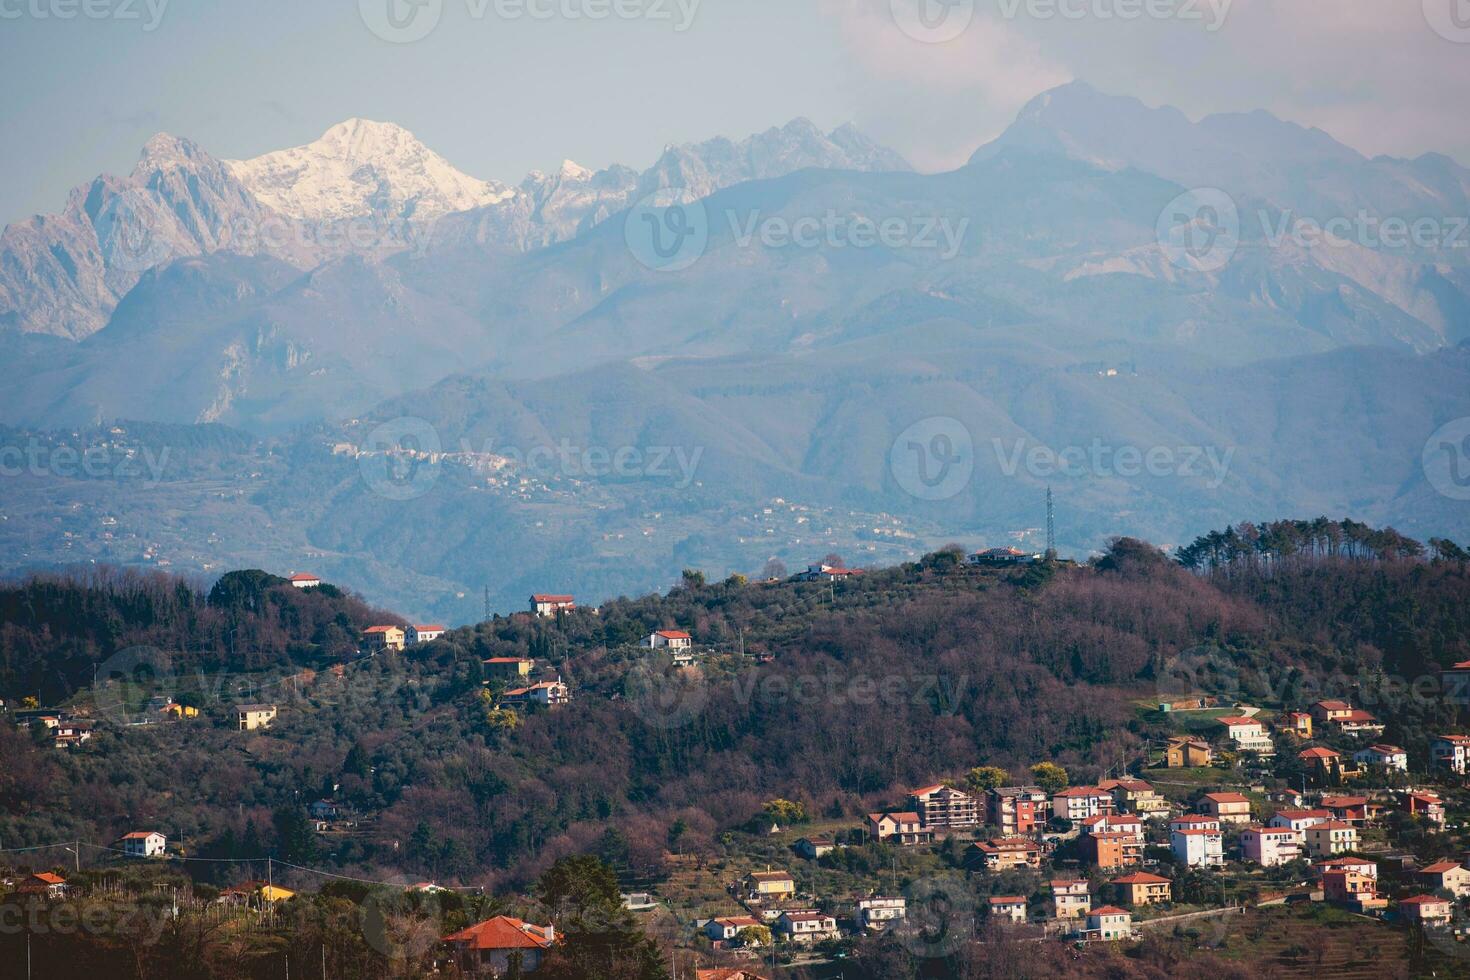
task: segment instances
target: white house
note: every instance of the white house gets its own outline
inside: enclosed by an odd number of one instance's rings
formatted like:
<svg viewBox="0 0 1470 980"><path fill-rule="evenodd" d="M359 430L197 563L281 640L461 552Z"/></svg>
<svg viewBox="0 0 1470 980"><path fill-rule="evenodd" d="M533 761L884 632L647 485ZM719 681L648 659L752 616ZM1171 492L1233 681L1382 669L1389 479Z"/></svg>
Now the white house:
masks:
<svg viewBox="0 0 1470 980"><path fill-rule="evenodd" d="M687 632L675 630L662 630L651 633L644 640L642 646L653 648L667 648L673 650L686 650L692 647L692 636Z"/></svg>
<svg viewBox="0 0 1470 980"><path fill-rule="evenodd" d="M1405 750L1397 746L1382 744L1375 744L1354 754L1354 760L1361 764L1406 772L1408 768L1408 759Z"/></svg>
<svg viewBox="0 0 1470 980"><path fill-rule="evenodd" d="M1299 832L1288 827L1268 827L1250 826L1241 831L1239 840L1243 859L1267 867L1273 867L1289 863L1302 856L1303 838Z"/></svg>
<svg viewBox="0 0 1470 980"><path fill-rule="evenodd" d="M1223 866L1223 834L1219 829L1196 828L1180 828L1171 830L1171 849L1180 862L1192 867Z"/></svg>
<svg viewBox="0 0 1470 980"><path fill-rule="evenodd" d="M410 625L405 632L405 640L408 645L412 645L430 642L441 637L447 631L444 626L436 624L428 625Z"/></svg>
<svg viewBox="0 0 1470 980"><path fill-rule="evenodd" d="M1113 814L1115 807L1115 803L1111 792L1096 786L1080 786L1061 790L1052 796L1052 807L1054 816L1065 818L1074 822L1080 822L1093 816Z"/></svg>
<svg viewBox="0 0 1470 980"><path fill-rule="evenodd" d="M748 928L763 925L760 921L750 916L716 917L705 924L704 931L707 937L713 942L729 942L737 939L741 931Z"/></svg>
<svg viewBox="0 0 1470 980"><path fill-rule="evenodd" d="M535 705L543 707L551 707L567 704L570 700L569 687L558 678L556 681L540 683L526 687L508 690L503 694L502 703L507 706L516 707Z"/></svg>
<svg viewBox="0 0 1470 980"><path fill-rule="evenodd" d="M150 858L164 855L166 846L166 839L164 835L155 831L134 831L125 835L119 842L123 851L130 857Z"/></svg>
<svg viewBox="0 0 1470 980"><path fill-rule="evenodd" d="M1281 809L1269 820L1269 826L1276 828L1286 828L1302 834L1309 827L1315 824L1325 822L1332 819L1332 813L1325 809Z"/></svg>
<svg viewBox="0 0 1470 980"><path fill-rule="evenodd" d="M1263 723L1255 718L1245 716L1221 717L1218 722L1226 727L1227 735L1233 742L1237 750L1264 755L1274 754L1274 745Z"/></svg>
<svg viewBox="0 0 1470 980"><path fill-rule="evenodd" d="M1431 760L1434 765L1447 768L1456 773L1463 775L1467 770L1467 760L1470 760L1470 736L1456 734L1435 736L1430 743Z"/></svg>
<svg viewBox="0 0 1470 980"><path fill-rule="evenodd" d="M833 917L819 911L788 911L782 913L776 921L774 931L785 936L792 942L814 942L838 937L837 923Z"/></svg>
<svg viewBox="0 0 1470 980"><path fill-rule="evenodd" d="M1083 934L1087 938L1108 941L1129 939L1132 934L1132 914L1127 910L1112 906L1105 906L1087 911L1087 927Z"/></svg>
<svg viewBox="0 0 1470 980"><path fill-rule="evenodd" d="M539 617L554 617L558 612L575 610L575 601L572 595L536 594L531 597L530 603L532 612Z"/></svg>
<svg viewBox="0 0 1470 980"><path fill-rule="evenodd" d="M320 578L315 575L307 573L297 573L290 576L289 581L293 587L300 589L319 587L322 583Z"/></svg>
<svg viewBox="0 0 1470 980"><path fill-rule="evenodd" d="M1025 924L1027 920L1027 899L1023 896L993 896L988 899L988 909L990 918L995 921Z"/></svg>
<svg viewBox="0 0 1470 980"><path fill-rule="evenodd" d="M856 925L861 929L881 929L891 922L904 919L906 915L906 898L875 897L858 900L854 918Z"/></svg>

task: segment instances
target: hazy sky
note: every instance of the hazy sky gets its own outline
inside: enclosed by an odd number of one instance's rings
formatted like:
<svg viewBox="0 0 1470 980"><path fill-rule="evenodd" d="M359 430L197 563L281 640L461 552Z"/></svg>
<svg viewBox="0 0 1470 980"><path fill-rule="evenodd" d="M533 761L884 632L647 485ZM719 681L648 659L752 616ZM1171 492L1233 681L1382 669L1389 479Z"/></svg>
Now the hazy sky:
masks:
<svg viewBox="0 0 1470 980"><path fill-rule="evenodd" d="M0 111L0 221L62 207L68 190L101 172L127 173L148 136L161 130L193 138L218 157L239 157L310 141L336 121L355 116L398 122L468 173L517 183L528 169L555 167L565 156L589 166L651 164L664 144L724 135L739 137L804 114L827 128L852 120L926 169L953 166L1003 127L1022 103L1041 90L1077 76L1109 91L1176 105L1192 115L1259 108L1327 131L1364 152L1410 155L1438 149L1469 163L1470 17L1451 17L1463 0L842 0L106 0L0 0L0 77L6 96Z"/></svg>

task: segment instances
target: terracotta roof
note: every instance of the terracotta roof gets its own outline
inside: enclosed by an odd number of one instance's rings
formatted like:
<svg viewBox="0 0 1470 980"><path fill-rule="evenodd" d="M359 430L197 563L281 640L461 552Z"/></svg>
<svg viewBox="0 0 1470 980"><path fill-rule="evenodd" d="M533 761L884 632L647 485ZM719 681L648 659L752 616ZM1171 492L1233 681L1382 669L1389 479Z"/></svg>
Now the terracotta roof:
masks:
<svg viewBox="0 0 1470 980"><path fill-rule="evenodd" d="M1449 900L1440 898L1430 895L1419 895L1400 900L1399 905L1451 904Z"/></svg>
<svg viewBox="0 0 1470 980"><path fill-rule="evenodd" d="M164 836L160 833L155 831L133 831L122 836L121 840L141 839L145 839L156 834L159 836Z"/></svg>
<svg viewBox="0 0 1470 980"><path fill-rule="evenodd" d="M877 821L887 817L899 822L919 823L919 817L917 813L909 812L886 811L879 813L872 813L868 814L869 819Z"/></svg>
<svg viewBox="0 0 1470 980"><path fill-rule="evenodd" d="M1345 702L1338 700L1323 700L1315 703L1315 707L1320 707L1326 710L1351 710L1351 705Z"/></svg>
<svg viewBox="0 0 1470 980"><path fill-rule="evenodd" d="M1458 744L1463 744L1470 743L1470 736L1459 734L1451 734L1447 735L1441 735L1435 736L1435 740L1446 741Z"/></svg>
<svg viewBox="0 0 1470 980"><path fill-rule="evenodd" d="M1246 716L1230 716L1217 719L1220 724L1228 726L1251 725L1259 727L1264 727L1263 723L1258 719Z"/></svg>
<svg viewBox="0 0 1470 980"><path fill-rule="evenodd" d="M364 630L364 634L382 634L401 629L400 627L389 625L370 626Z"/></svg>
<svg viewBox="0 0 1470 980"><path fill-rule="evenodd" d="M1222 835L1222 831L1209 828L1178 828L1171 831L1176 834L1187 835Z"/></svg>
<svg viewBox="0 0 1470 980"><path fill-rule="evenodd" d="M569 603L574 601L574 597L569 595L536 594L531 597L533 601L539 603Z"/></svg>
<svg viewBox="0 0 1470 980"><path fill-rule="evenodd" d="M793 880L789 874L785 872L768 871L762 872L749 872L748 877L753 880L758 881L770 881Z"/></svg>
<svg viewBox="0 0 1470 980"><path fill-rule="evenodd" d="M989 904L993 905L1012 904L1025 904L1027 900L1024 896L993 896L989 898Z"/></svg>
<svg viewBox="0 0 1470 980"><path fill-rule="evenodd" d="M1380 754L1391 755L1404 754L1404 750L1400 747L1391 745L1381 744L1376 744L1368 746L1368 751L1376 752Z"/></svg>
<svg viewBox="0 0 1470 980"><path fill-rule="evenodd" d="M1116 915L1131 915L1130 911L1113 906L1105 906L1089 910L1088 915L1091 916Z"/></svg>
<svg viewBox="0 0 1470 980"><path fill-rule="evenodd" d="M1061 790L1054 794L1054 797L1073 798L1081 798L1102 795L1109 795L1099 787L1095 786L1079 786Z"/></svg>
<svg viewBox="0 0 1470 980"><path fill-rule="evenodd" d="M498 916L445 937L445 942L466 943L471 950L545 949L553 946L553 941L546 936L546 927L532 925L508 916Z"/></svg>
<svg viewBox="0 0 1470 980"><path fill-rule="evenodd" d="M1419 873L1424 874L1442 874L1449 871L1462 869L1462 865L1457 862L1450 860L1441 860L1420 869Z"/></svg>
<svg viewBox="0 0 1470 980"><path fill-rule="evenodd" d="M1308 832L1323 830L1344 830L1355 829L1352 825L1344 822L1333 820L1327 820L1307 828Z"/></svg>
<svg viewBox="0 0 1470 980"><path fill-rule="evenodd" d="M1114 880L1113 884L1156 884L1165 883L1172 884L1171 879L1145 872L1137 872Z"/></svg>
<svg viewBox="0 0 1470 980"><path fill-rule="evenodd" d="M1203 798L1218 803L1250 803L1249 799L1241 794L1229 792L1207 793Z"/></svg>
<svg viewBox="0 0 1470 980"><path fill-rule="evenodd" d="M761 924L758 920L750 916L732 916L730 917L718 917L712 920L723 926L739 928L744 928Z"/></svg>
<svg viewBox="0 0 1470 980"><path fill-rule="evenodd" d="M1330 749L1319 747L1314 747L1302 751L1298 753L1299 759L1321 759L1336 758L1341 757L1339 753Z"/></svg>
<svg viewBox="0 0 1470 980"><path fill-rule="evenodd" d="M795 911L793 912L783 912L781 917L785 918L790 921L800 922L824 921L832 917L818 911Z"/></svg>
<svg viewBox="0 0 1470 980"><path fill-rule="evenodd" d="M1324 807L1331 808L1339 808L1361 806L1366 805L1369 801L1367 797L1347 796L1334 796L1332 797L1323 797L1321 802Z"/></svg>
<svg viewBox="0 0 1470 980"><path fill-rule="evenodd" d="M1345 716L1335 720L1341 722L1378 723L1378 719L1367 711L1355 709Z"/></svg>
<svg viewBox="0 0 1470 980"><path fill-rule="evenodd" d="M659 630L656 635L669 639L693 639L688 632L675 630Z"/></svg>
<svg viewBox="0 0 1470 980"><path fill-rule="evenodd" d="M1205 823L1216 824L1219 822L1217 818L1202 814L1187 814L1172 818L1169 822L1171 827L1177 824L1196 824Z"/></svg>
<svg viewBox="0 0 1470 980"><path fill-rule="evenodd" d="M413 627L416 631L423 632L434 631L443 632L447 631L443 625L435 624L430 624L426 625L416 625Z"/></svg>
<svg viewBox="0 0 1470 980"><path fill-rule="evenodd" d="M1276 816L1289 820L1312 818L1321 818L1325 819L1331 817L1330 811L1323 809L1284 809L1277 811Z"/></svg>
<svg viewBox="0 0 1470 980"><path fill-rule="evenodd" d="M912 790L910 793L911 796L921 797L938 791L944 788L946 784L940 783Z"/></svg>
<svg viewBox="0 0 1470 980"><path fill-rule="evenodd" d="M289 581L295 582L306 581L320 581L319 576L306 573L298 573L290 576Z"/></svg>
<svg viewBox="0 0 1470 980"><path fill-rule="evenodd" d="M49 885L56 885L65 884L65 879L51 872L41 872L30 875L31 879L35 881L42 882Z"/></svg>

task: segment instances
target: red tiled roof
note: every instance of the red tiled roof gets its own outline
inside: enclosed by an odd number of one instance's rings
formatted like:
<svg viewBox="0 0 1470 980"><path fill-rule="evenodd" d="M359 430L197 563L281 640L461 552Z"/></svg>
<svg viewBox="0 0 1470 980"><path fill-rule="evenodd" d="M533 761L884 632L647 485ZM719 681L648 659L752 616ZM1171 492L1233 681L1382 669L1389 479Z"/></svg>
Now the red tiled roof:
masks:
<svg viewBox="0 0 1470 980"><path fill-rule="evenodd" d="M993 896L989 898L990 905L1017 904L1025 904L1027 900L1024 896Z"/></svg>
<svg viewBox="0 0 1470 980"><path fill-rule="evenodd" d="M1264 727L1262 722L1258 719L1245 716L1230 716L1217 719L1220 724L1228 726L1235 725L1251 725L1259 727Z"/></svg>
<svg viewBox="0 0 1470 980"><path fill-rule="evenodd" d="M1113 906L1105 906L1089 910L1088 915L1091 916L1114 915L1131 915L1130 911Z"/></svg>
<svg viewBox="0 0 1470 980"><path fill-rule="evenodd" d="M1377 723L1378 721L1375 716L1366 711L1355 709L1345 716L1335 720L1341 722Z"/></svg>
<svg viewBox="0 0 1470 980"><path fill-rule="evenodd" d="M872 813L868 815L870 819L877 821L887 817L899 822L904 822L915 823L919 822L919 817L917 813L911 812L904 812L887 811L880 813Z"/></svg>
<svg viewBox="0 0 1470 980"><path fill-rule="evenodd" d="M574 596L567 595L536 594L531 597L533 601L539 603L569 603L574 601Z"/></svg>
<svg viewBox="0 0 1470 980"><path fill-rule="evenodd" d="M537 926L506 916L498 916L445 937L445 942L466 943L471 950L544 949L552 947L553 942L545 936L545 927Z"/></svg>
<svg viewBox="0 0 1470 980"><path fill-rule="evenodd" d="M1314 747L1302 751L1298 753L1299 759L1321 759L1336 758L1341 757L1339 753L1330 749L1319 747Z"/></svg>
<svg viewBox="0 0 1470 980"><path fill-rule="evenodd" d="M444 626L437 624L431 624L427 625L415 625L413 628L417 631L422 632L433 631L444 632L447 630Z"/></svg>
<svg viewBox="0 0 1470 980"><path fill-rule="evenodd" d="M659 630L656 635L669 639L692 639L692 636L688 632L675 630Z"/></svg>
<svg viewBox="0 0 1470 980"><path fill-rule="evenodd" d="M298 573L290 576L289 581L295 582L306 581L320 581L319 576L306 573Z"/></svg>
<svg viewBox="0 0 1470 980"><path fill-rule="evenodd" d="M388 625L381 625L377 626L372 626L363 631L366 634L373 634L386 633L390 631L400 629L399 627Z"/></svg>
<svg viewBox="0 0 1470 980"><path fill-rule="evenodd" d="M1341 710L1351 710L1351 705L1339 700L1323 700L1315 703L1316 707L1334 711Z"/></svg>
<svg viewBox="0 0 1470 980"><path fill-rule="evenodd" d="M41 872L31 875L32 880L44 883L50 885L56 885L65 884L65 879L53 873L47 872Z"/></svg>
<svg viewBox="0 0 1470 980"><path fill-rule="evenodd" d="M1400 900L1399 905L1406 905L1450 904L1449 900L1443 899L1430 895L1419 895Z"/></svg>
<svg viewBox="0 0 1470 980"><path fill-rule="evenodd" d="M911 796L920 797L933 793L945 788L946 784L940 783L912 790L910 793Z"/></svg>
<svg viewBox="0 0 1470 980"><path fill-rule="evenodd" d="M1229 792L1213 793L1205 794L1204 798L1216 803L1250 803L1249 799L1241 794Z"/></svg>
<svg viewBox="0 0 1470 980"><path fill-rule="evenodd" d="M1463 867L1459 863L1451 860L1441 860L1420 869L1420 874L1442 874L1448 871L1460 869Z"/></svg>
<svg viewBox="0 0 1470 980"><path fill-rule="evenodd" d="M1333 820L1327 820L1307 828L1307 832L1326 830L1339 830L1354 829L1352 825L1344 822Z"/></svg>
<svg viewBox="0 0 1470 980"><path fill-rule="evenodd" d="M1120 878L1114 879L1113 884L1147 884L1172 883L1170 879L1149 873L1145 872L1138 872Z"/></svg>
<svg viewBox="0 0 1470 980"><path fill-rule="evenodd" d="M1333 797L1325 797L1320 801L1324 807L1331 808L1341 808L1361 806L1366 805L1369 801L1366 797L1348 796L1335 796Z"/></svg>
<svg viewBox="0 0 1470 980"><path fill-rule="evenodd" d="M1323 809L1285 809L1277 811L1276 816L1289 820L1312 818L1329 818L1331 815L1330 811Z"/></svg>
<svg viewBox="0 0 1470 980"><path fill-rule="evenodd" d="M1079 786L1061 790L1054 794L1054 797L1071 798L1082 798L1108 794L1100 788L1095 786Z"/></svg>
<svg viewBox="0 0 1470 980"><path fill-rule="evenodd" d="M145 839L156 834L164 836L155 831L133 831L122 836L121 840Z"/></svg>

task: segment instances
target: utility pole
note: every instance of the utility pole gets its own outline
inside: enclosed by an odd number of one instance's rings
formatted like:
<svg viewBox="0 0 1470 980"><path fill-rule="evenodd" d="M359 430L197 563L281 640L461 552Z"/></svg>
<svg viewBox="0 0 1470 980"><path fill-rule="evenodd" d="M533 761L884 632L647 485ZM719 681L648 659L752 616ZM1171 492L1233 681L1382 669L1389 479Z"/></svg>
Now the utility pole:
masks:
<svg viewBox="0 0 1470 980"><path fill-rule="evenodd" d="M1046 492L1046 558L1054 560L1057 556L1055 540L1054 502L1052 488L1048 484Z"/></svg>

